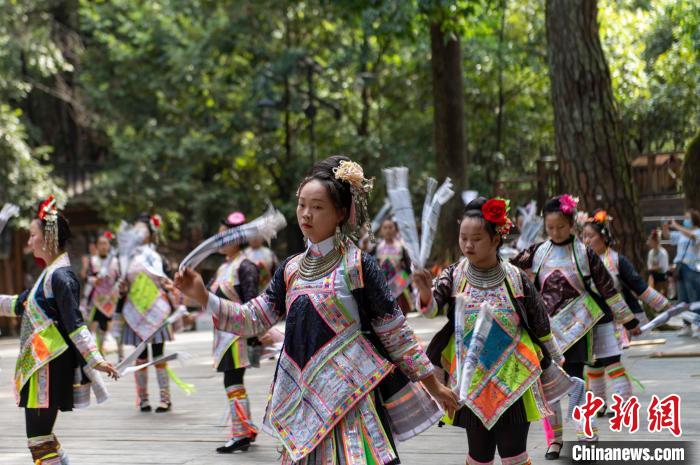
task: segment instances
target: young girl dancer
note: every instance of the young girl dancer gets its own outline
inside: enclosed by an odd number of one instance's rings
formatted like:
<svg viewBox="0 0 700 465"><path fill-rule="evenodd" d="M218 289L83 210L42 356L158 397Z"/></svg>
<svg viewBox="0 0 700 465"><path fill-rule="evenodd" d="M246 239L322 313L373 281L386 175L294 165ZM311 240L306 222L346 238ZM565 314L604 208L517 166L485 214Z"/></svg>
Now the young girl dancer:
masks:
<svg viewBox="0 0 700 465"><path fill-rule="evenodd" d="M80 287L78 279L72 269L66 250L71 234L68 222L56 207L55 201L52 196L40 205L37 216L30 224L28 245L36 259L45 267L32 289L17 296L0 295L0 315L21 317L20 351L14 375L14 389L18 405L25 409L26 431L33 462L38 465L68 465L68 458L52 431L59 411L70 411L74 408L86 407L90 401L91 380L99 381L99 375L92 370L101 371L116 379L117 373L114 367L103 359L80 313ZM101 392L97 401L103 401L106 393Z"/></svg>
<svg viewBox="0 0 700 465"><path fill-rule="evenodd" d="M431 290L431 274L425 270L414 273L414 282L419 291L420 310L428 317L435 317L439 308L447 305L449 324L435 336L427 351L435 364L444 357L452 386L456 388L455 367L463 363L482 304L490 304L494 313L492 328L485 337L484 348L468 389L465 406L458 411L452 423L466 429L469 448L467 459L469 465L493 464L496 448L504 464L519 465L531 463L527 450L527 440L530 423L549 413L539 379L542 372L552 361L561 362L561 353L550 331L549 320L540 296L523 271L499 258L499 250L512 225L507 216L507 201L480 197L471 201L466 207L460 221L459 244L465 258L442 271ZM454 304L457 296L465 302L464 306ZM454 338L457 333L465 335L460 338Z"/></svg>
<svg viewBox="0 0 700 465"><path fill-rule="evenodd" d="M310 465L333 464L399 464L393 438L406 439L422 431L437 421L441 414L418 381L450 412L456 408L455 395L434 377L432 366L391 295L383 275L372 257L362 252L345 236L367 221L366 198L372 183L365 179L361 167L345 157L336 156L317 163L308 177L299 184L297 218L308 243L307 251L283 261L263 294L245 304L224 300L207 291L199 275L191 269L185 269L176 276L176 286L192 298L213 311L216 328L243 336L259 335L286 315L284 348L279 359L264 420L264 429L284 444L282 463Z"/></svg>

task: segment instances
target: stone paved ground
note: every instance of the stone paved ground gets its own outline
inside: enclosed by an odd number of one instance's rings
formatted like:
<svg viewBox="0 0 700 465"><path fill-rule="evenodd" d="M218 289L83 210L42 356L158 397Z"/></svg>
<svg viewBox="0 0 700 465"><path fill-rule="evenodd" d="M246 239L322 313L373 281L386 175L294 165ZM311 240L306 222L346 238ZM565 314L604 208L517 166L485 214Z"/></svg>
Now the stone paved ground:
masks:
<svg viewBox="0 0 700 465"><path fill-rule="evenodd" d="M174 366L184 380L196 384L197 392L189 397L174 389L174 410L167 414L142 414L136 410L133 377L109 383L112 399L103 405L59 415L56 432L70 455L72 465L163 464L183 465L256 464L273 464L278 462L277 445L273 439L263 434L247 454L230 456L216 454L213 450L225 440L226 430L221 424L226 405L221 376L211 369L211 333L205 327L208 321L202 320L200 331L178 334L176 342L169 345L167 351L186 351L194 357L183 367ZM667 338L666 345L632 348L626 351L625 362L629 370L645 387L639 394L644 412L652 394L663 396L676 392L682 396L682 422L684 439L697 440L700 435L700 358L651 359L645 355L657 351L700 351L700 340L681 338L669 333L658 333L648 338ZM1 338L0 343L0 416L2 423L0 438L0 464L30 464L25 438L23 412L14 405L10 381L17 351L17 339ZM434 427L422 435L398 446L404 465L434 464L453 465L465 463L466 437L462 429ZM261 369L249 370L246 380L251 398L255 421L260 423L265 398L274 367L273 361L265 361ZM532 424L529 442L529 448L535 464L544 464L544 436L540 424ZM410 322L423 342L427 343L432 335L443 323L442 319L428 320L412 315ZM644 430L633 435L614 433L604 428L601 439L673 439L669 433L652 435ZM157 398L155 375L150 372L151 397ZM572 437L571 425L567 425L566 436ZM645 415L641 415L644 428Z"/></svg>

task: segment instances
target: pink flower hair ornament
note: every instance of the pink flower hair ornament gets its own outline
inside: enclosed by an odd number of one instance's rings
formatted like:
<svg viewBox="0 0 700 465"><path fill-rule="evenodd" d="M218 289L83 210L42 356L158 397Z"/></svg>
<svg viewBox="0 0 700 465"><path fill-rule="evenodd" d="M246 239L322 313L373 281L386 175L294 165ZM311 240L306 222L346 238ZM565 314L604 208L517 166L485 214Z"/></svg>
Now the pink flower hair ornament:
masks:
<svg viewBox="0 0 700 465"><path fill-rule="evenodd" d="M576 211L577 206L579 202L579 199L568 194L563 194L560 198L560 211L566 215L574 215Z"/></svg>
<svg viewBox="0 0 700 465"><path fill-rule="evenodd" d="M246 218L244 214L240 211L236 211L231 213L227 216L226 221L229 225L233 226L237 226L242 224L246 222Z"/></svg>

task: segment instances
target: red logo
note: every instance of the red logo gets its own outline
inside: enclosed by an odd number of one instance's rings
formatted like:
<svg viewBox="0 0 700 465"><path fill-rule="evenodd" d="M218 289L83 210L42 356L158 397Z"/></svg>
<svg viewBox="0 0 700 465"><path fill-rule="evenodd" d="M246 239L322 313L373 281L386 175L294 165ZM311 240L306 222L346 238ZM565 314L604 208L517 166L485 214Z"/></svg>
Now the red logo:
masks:
<svg viewBox="0 0 700 465"><path fill-rule="evenodd" d="M620 432L624 426L629 429L629 433L635 433L639 428L639 414L640 404L638 399L635 395L625 401L622 397L617 394L613 394L612 397L614 402L611 408L614 412L614 416L609 421L611 431Z"/></svg>
<svg viewBox="0 0 700 465"><path fill-rule="evenodd" d="M573 419L583 423L583 432L587 437L592 438L594 435L591 424L591 419L604 404L604 400L594 395L591 391L586 391L586 400L584 404L574 408L572 415Z"/></svg>
<svg viewBox="0 0 700 465"><path fill-rule="evenodd" d="M653 395L648 410L648 432L659 432L667 428L675 437L680 437L682 432L680 422L680 408L681 400L679 395L672 394L661 399L657 395Z"/></svg>

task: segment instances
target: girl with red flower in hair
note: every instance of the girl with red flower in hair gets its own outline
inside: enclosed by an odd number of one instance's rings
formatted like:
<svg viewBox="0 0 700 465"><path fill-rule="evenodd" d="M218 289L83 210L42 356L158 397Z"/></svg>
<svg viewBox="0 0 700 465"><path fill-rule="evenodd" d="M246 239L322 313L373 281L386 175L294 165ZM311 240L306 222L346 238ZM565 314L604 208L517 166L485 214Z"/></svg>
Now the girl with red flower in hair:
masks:
<svg viewBox="0 0 700 465"><path fill-rule="evenodd" d="M497 449L503 463L518 465L531 463L526 447L530 423L550 413L540 377L545 369L551 368L567 378L556 364L563 358L552 336L545 307L537 291L524 272L499 257L499 249L513 225L508 217L509 201L501 199L487 199L480 197L468 203L459 222L459 245L464 257L444 270L433 284L429 271L417 270L412 279L419 292L418 307L425 316L433 318L441 307L447 307L448 322L434 337L426 351L433 364L443 368L448 376L450 386L455 390L459 384L457 370L465 364L465 354L473 338L483 338L484 349L480 355L461 407L452 418L445 418L446 422L466 429L469 448L466 463L471 465L492 464ZM475 322L487 303L494 317L490 330L479 332Z"/></svg>
<svg viewBox="0 0 700 465"><path fill-rule="evenodd" d="M159 328L172 312L173 306L164 285L169 282L167 261L157 252L155 242L162 222L158 215L141 214L134 224L134 229L140 237L142 242L132 253L127 262L127 268L121 282L122 299L119 310L123 320L121 343L125 345L137 346L144 340L148 340L154 360L163 355L166 342L172 340L171 328L167 327ZM172 405L170 391L169 379L172 373L168 368L167 361L154 365L160 392L160 402L155 411L159 413L170 411ZM151 412L152 408L150 404L148 392L148 367L135 372L137 400L141 412ZM135 365L148 363L148 346L136 359Z"/></svg>
<svg viewBox="0 0 700 465"><path fill-rule="evenodd" d="M215 449L219 453L232 453L238 451L247 451L251 443L255 441L258 431L251 418L250 403L244 381L245 369L250 366L259 366L259 356L255 356L255 351L261 344L257 337L241 337L214 328L214 365L216 370L223 373L224 383L231 414L231 426L229 438L225 444ZM225 261L218 269L208 287L209 291L219 298L238 303L245 303L257 297L259 290L260 272L256 264L249 259L239 245L233 244L220 248L219 253L225 256ZM247 221L243 212L236 211L229 214L221 222L219 232L241 226Z"/></svg>
<svg viewBox="0 0 700 465"><path fill-rule="evenodd" d="M24 409L26 432L33 465L68 465L70 460L53 432L58 413L89 406L92 391L96 396L97 404L108 399L98 372L102 372L115 379L119 377L116 369L102 357L79 311L80 284L72 268L66 249L71 237L69 222L57 208L55 199L51 196L40 204L36 217L31 220L27 245L44 270L33 286L19 295L0 295L0 316L21 318L20 349L13 380L14 394L18 406Z"/></svg>
<svg viewBox="0 0 700 465"><path fill-rule="evenodd" d="M639 334L638 321L615 286L611 277L598 255L575 236L573 230L577 209L577 199L567 194L548 199L543 208L545 230L550 239L524 250L512 260L513 264L534 275L534 282L541 295L551 320L552 332L564 354L565 362L563 367L570 376L583 379L584 364L592 361L594 327L598 322L622 324L634 334ZM546 419L545 429L552 432L548 437L548 449L544 457L549 460L558 459L563 442L563 418L559 402L552 404L554 414ZM580 440L596 438L594 426L594 438L585 438L579 424L577 431Z"/></svg>

